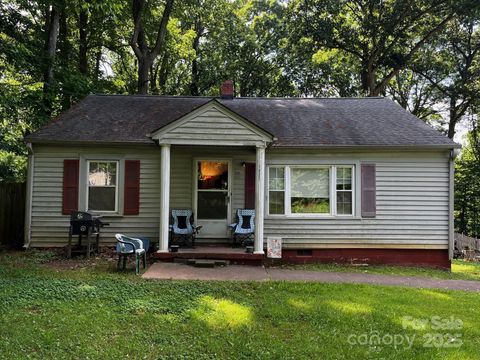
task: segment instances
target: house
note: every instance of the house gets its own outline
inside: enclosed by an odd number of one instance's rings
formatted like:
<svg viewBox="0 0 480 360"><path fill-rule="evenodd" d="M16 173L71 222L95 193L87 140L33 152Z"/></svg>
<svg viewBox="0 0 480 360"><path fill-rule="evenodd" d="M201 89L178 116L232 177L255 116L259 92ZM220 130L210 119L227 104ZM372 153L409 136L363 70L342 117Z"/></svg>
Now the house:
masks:
<svg viewBox="0 0 480 360"><path fill-rule="evenodd" d="M453 249L453 159L459 146L390 100L383 98L234 98L231 83L224 82L221 97L186 97L123 95L91 95L36 132L26 137L30 151L29 158L25 244L32 247L64 246L66 242L70 211L78 209L100 212L111 225L102 232L102 244L113 244L115 232L158 238L158 254L168 252L169 209L193 209L196 223L203 226L196 243L225 242L229 235L227 225L233 221L237 208L256 208L254 253L263 255L267 237L280 237L285 261L352 261L449 267Z"/></svg>

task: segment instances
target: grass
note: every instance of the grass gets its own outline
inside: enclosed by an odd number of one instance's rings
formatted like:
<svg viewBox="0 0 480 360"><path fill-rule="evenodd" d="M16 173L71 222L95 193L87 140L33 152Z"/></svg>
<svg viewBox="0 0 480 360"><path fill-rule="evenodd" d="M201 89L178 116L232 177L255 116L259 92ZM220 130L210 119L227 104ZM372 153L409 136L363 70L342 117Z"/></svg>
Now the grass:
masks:
<svg viewBox="0 0 480 360"><path fill-rule="evenodd" d="M118 273L114 271L114 262L103 259L86 262L65 262L55 265L55 255L39 252L30 254L14 253L0 254L0 359L121 359L125 358L146 359L287 359L374 359L477 359L480 346L480 313L477 309L480 299L479 293L348 284L328 284L269 282L221 282L147 281L133 275L133 271ZM438 319L462 325L455 329L433 329ZM377 344L373 335L380 335L384 342ZM432 334L440 334L433 343L429 341ZM402 326L405 317L409 317L407 329ZM364 339L373 340L370 345L363 345ZM389 342L395 336L397 347ZM404 341L414 339L411 347Z"/></svg>
<svg viewBox="0 0 480 360"><path fill-rule="evenodd" d="M286 265L282 267L294 269L321 271L332 272L350 272L388 275L411 276L416 276L440 279L471 280L480 281L480 262L471 262L460 260L453 260L452 263L451 271L440 270L428 268L409 267L397 266L359 266L339 264L323 264L319 263L313 264L291 265Z"/></svg>

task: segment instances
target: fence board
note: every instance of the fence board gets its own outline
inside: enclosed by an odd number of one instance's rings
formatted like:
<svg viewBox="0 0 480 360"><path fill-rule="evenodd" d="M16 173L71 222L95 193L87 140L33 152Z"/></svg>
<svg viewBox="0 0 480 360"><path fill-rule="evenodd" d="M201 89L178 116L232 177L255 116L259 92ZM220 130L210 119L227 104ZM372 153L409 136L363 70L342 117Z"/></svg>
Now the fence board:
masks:
<svg viewBox="0 0 480 360"><path fill-rule="evenodd" d="M13 247L21 247L23 244L24 224L25 218L25 205L26 187L24 183L0 183L0 243L2 246Z"/></svg>

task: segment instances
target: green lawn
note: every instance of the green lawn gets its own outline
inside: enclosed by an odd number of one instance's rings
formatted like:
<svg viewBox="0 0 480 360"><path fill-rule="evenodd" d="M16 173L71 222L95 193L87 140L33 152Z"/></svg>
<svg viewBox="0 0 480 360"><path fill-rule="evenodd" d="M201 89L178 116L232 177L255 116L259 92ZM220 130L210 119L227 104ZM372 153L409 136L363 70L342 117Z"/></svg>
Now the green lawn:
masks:
<svg viewBox="0 0 480 360"><path fill-rule="evenodd" d="M362 285L267 282L215 282L145 281L131 273L115 273L114 262L95 260L89 263L65 262L56 267L49 266L50 254L37 252L29 255L11 253L0 255L0 358L11 359L31 358L42 359L156 359L161 358L184 359L380 359L478 359L480 344L480 293ZM431 320L443 320L461 326L455 329L433 329ZM402 317L416 320L415 327L402 328ZM383 344L364 345L364 340L375 340L374 334L380 335ZM389 340L396 338L396 348ZM414 345L407 346L407 337ZM435 334L435 342L430 341Z"/></svg>
<svg viewBox="0 0 480 360"><path fill-rule="evenodd" d="M295 269L321 271L332 272L350 272L391 275L412 276L418 276L441 279L475 280L480 281L480 262L469 262L461 260L453 260L451 272L443 270L424 268L407 267L397 266L362 266L335 264L315 264L293 265L286 265L281 267Z"/></svg>

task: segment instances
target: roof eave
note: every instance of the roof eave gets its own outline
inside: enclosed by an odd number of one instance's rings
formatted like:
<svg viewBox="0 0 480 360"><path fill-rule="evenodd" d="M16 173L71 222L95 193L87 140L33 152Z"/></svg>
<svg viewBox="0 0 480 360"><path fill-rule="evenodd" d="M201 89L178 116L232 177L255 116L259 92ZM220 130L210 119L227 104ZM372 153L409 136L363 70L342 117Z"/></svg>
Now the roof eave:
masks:
<svg viewBox="0 0 480 360"><path fill-rule="evenodd" d="M279 144L273 143L270 148L287 149L293 148L298 149L359 149L357 148L366 149L396 149L401 150L405 149L418 150L431 150L440 149L438 150L458 149L462 148L462 145L456 143L450 144L419 144L403 145L373 144L358 145L332 144Z"/></svg>
<svg viewBox="0 0 480 360"><path fill-rule="evenodd" d="M130 145L137 146L157 146L156 142L152 140L148 139L148 142L144 141L100 141L102 140L94 141L65 140L40 139L31 139L25 138L25 143L48 145L70 145L68 146L76 145L81 146L85 145L116 146Z"/></svg>

